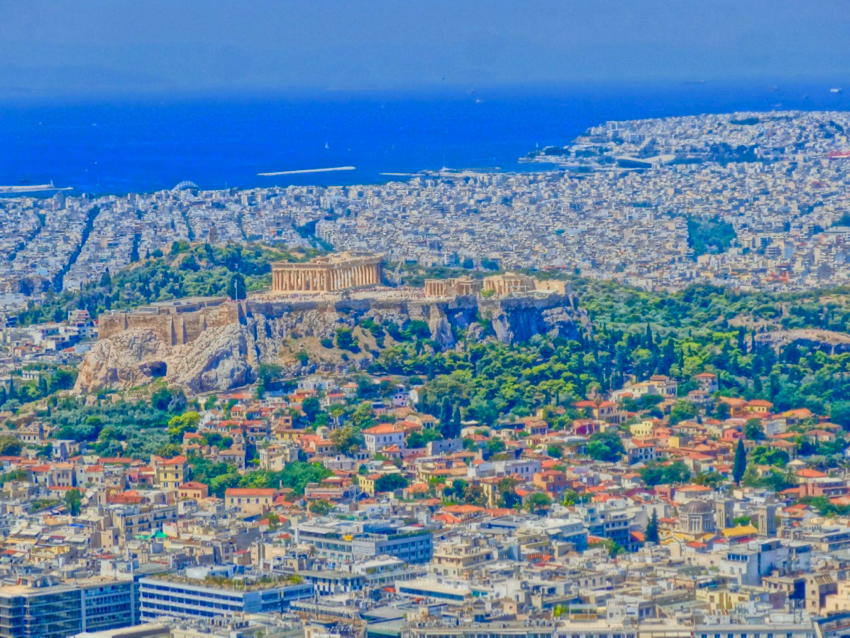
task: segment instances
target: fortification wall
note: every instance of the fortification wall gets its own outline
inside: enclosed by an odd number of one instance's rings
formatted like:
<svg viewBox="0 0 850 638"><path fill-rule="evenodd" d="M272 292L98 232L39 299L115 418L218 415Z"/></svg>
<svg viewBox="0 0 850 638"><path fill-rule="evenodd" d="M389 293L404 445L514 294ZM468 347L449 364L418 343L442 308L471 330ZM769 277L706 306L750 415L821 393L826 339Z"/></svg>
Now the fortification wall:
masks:
<svg viewBox="0 0 850 638"><path fill-rule="evenodd" d="M279 332L281 338L295 336L331 336L338 325L355 325L365 317L381 322L390 321L400 324L412 319L428 321L435 339L447 344L452 341L451 326L465 329L473 325L480 315L495 320L494 328L501 339L526 339L531 335L549 330L555 318L547 318L555 308L572 308L570 296L552 292L546 296L533 295L485 299L475 295L459 296L452 299L406 299L362 298L334 300L310 299L257 299L213 305L151 306L135 311L117 312L101 316L99 323L99 339L106 340L128 331L151 331L159 343L170 347L194 342L208 330L236 324L262 325L268 334Z"/></svg>
<svg viewBox="0 0 850 638"><path fill-rule="evenodd" d="M170 346L186 344L195 341L208 329L238 323L244 316L244 309L241 304L230 302L212 306L202 306L192 310L180 308L173 311L163 308L159 312L139 311L118 312L102 315L98 322L100 340L109 339L121 333L132 330L147 330L153 332L161 343Z"/></svg>

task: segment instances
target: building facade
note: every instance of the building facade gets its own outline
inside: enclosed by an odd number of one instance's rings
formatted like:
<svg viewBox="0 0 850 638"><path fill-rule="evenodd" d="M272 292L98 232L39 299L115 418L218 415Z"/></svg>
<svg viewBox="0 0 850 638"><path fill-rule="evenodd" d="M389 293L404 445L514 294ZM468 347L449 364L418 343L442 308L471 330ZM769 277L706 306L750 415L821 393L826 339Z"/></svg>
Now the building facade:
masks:
<svg viewBox="0 0 850 638"><path fill-rule="evenodd" d="M317 553L336 562L350 563L360 559L382 556L393 556L410 563L427 563L431 561L433 553L433 536L429 530L395 525L392 521L376 521L362 524L339 525L332 523L300 524L296 529L296 542L315 546Z"/></svg>
<svg viewBox="0 0 850 638"><path fill-rule="evenodd" d="M202 579L193 582L188 578L153 577L140 579L141 622L154 620L160 616L171 616L181 618L207 618L238 613L282 613L293 600L312 597L315 593L311 583L288 583L284 581L246 585L242 587L229 586L225 583L210 583Z"/></svg>

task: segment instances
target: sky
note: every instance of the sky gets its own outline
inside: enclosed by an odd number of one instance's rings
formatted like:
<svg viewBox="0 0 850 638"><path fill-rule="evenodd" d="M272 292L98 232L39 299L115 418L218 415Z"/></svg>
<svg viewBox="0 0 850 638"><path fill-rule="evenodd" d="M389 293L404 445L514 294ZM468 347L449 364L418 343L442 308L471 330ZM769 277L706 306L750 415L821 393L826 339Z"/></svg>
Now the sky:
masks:
<svg viewBox="0 0 850 638"><path fill-rule="evenodd" d="M341 90L406 90L427 87L475 88L594 82L629 82L742 80L777 81L820 79L836 85L850 77L850 1L805 0L325 0L0 0L0 98L39 96L260 91Z"/></svg>

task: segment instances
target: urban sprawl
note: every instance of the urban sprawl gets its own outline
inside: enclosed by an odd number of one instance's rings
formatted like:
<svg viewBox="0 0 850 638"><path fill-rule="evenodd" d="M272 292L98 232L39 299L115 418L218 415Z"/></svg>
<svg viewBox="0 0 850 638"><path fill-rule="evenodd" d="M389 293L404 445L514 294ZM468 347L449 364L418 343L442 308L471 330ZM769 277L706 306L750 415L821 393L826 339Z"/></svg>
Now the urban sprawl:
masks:
<svg viewBox="0 0 850 638"><path fill-rule="evenodd" d="M119 196L0 199L0 542L0 637L275 638L838 638L850 634L850 404L818 410L782 398L780 360L801 377L832 366L845 378L850 364L847 343L763 348L747 325L724 326L722 357L758 362L757 389L716 366L694 367L697 340L685 347L641 324L639 333L616 336L669 373L615 375L609 359L608 385L585 382L578 397L560 385L537 382L536 409L505 410L485 420L451 393L483 369L520 367L525 378L543 374L542 352L563 357L562 376L586 374L608 355L591 344L585 313L567 282L526 272L551 270L664 291L701 283L757 291L790 291L845 284L850 277L848 194L848 113L772 112L615 122L593 128L568 146L534 150L526 160L560 164L559 171L508 174L443 171L381 185L202 191L187 182L172 191ZM304 371L318 349L350 362L364 348L382 349L465 362L449 373L398 374L350 365L283 378L280 367L263 362L250 386L197 394L167 385L149 363L150 387L80 393L71 371L99 339L98 318L80 308L55 323L18 325L15 312L172 250L174 242L257 243L321 255L272 265L270 288L247 296L277 318L283 306L389 307L475 299L495 313L513 309L526 319L534 352L494 333L492 316L480 316L440 347L426 319L337 329L299 353ZM111 317L114 333L131 333L133 316L192 319L197 341L208 331L245 329L248 303L234 289L235 298L176 300ZM399 262L490 270L486 277L427 278L422 286L399 288L383 280ZM571 338L544 332L522 302L544 314L569 309ZM138 350L185 346L185 333L139 344ZM232 325L212 326L214 313L233 317Z"/></svg>

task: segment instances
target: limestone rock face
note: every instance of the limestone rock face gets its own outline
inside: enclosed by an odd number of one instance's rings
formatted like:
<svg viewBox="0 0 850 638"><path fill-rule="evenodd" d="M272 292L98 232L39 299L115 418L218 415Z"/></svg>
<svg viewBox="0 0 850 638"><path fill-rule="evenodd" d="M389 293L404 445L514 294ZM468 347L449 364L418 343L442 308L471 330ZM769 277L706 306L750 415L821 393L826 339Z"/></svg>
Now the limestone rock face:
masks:
<svg viewBox="0 0 850 638"><path fill-rule="evenodd" d="M830 354L840 354L850 352L850 334L822 329L796 329L792 330L780 330L767 332L756 335L755 339L757 347L772 347L778 350L794 343L802 347L810 348Z"/></svg>
<svg viewBox="0 0 850 638"><path fill-rule="evenodd" d="M161 343L157 334L149 330L132 330L120 334L111 339L98 341L82 362L76 383L75 390L82 393L95 392L101 389L125 389L151 381L149 367L142 364L164 360L168 353L168 347Z"/></svg>
<svg viewBox="0 0 850 638"><path fill-rule="evenodd" d="M171 347L162 344L155 332L150 330L132 330L98 342L87 355L81 365L75 388L78 393L89 393L104 389L124 390L146 384L157 378L164 378L166 382L182 386L192 393L224 390L245 385L253 381L253 357L249 350L249 336L244 326L234 324L205 331L197 340L189 344Z"/></svg>
<svg viewBox="0 0 850 638"><path fill-rule="evenodd" d="M191 394L226 390L246 385L256 380L258 366L263 363L280 365L286 377L318 372L334 373L366 368L392 340L388 332L377 341L363 323L387 327L393 323L402 331L414 320L429 326L430 338L444 349L454 348L461 336L468 342L496 339L504 343L524 342L538 335L572 338L578 336L584 313L576 310L569 295L552 295L497 299L459 297L453 300L380 300L356 299L333 302L248 300L235 316L234 322L205 328L197 337L187 343L166 342L162 330L135 328L114 334L98 342L82 362L75 390L81 394L106 389L124 390L162 378L169 384L179 385ZM326 347L341 327L351 330L360 342L359 352L348 352ZM305 364L303 356L296 356L302 349L308 356Z"/></svg>
<svg viewBox="0 0 850 638"><path fill-rule="evenodd" d="M253 340L249 330L244 326L235 324L206 331L194 342L173 348L172 353L166 360L168 366L166 381L185 387L190 393L198 393L224 390L249 384L254 380L254 369L256 362L252 346Z"/></svg>

